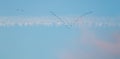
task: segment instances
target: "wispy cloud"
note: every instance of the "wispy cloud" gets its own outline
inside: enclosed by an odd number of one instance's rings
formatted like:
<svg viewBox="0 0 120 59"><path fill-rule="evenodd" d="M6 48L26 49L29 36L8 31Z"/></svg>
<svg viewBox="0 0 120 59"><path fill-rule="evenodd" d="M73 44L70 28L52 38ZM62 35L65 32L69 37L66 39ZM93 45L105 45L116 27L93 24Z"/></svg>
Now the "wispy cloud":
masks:
<svg viewBox="0 0 120 59"><path fill-rule="evenodd" d="M48 26L54 26L52 25L61 26L72 25L80 27L78 26L90 26L95 27L110 26L114 26L112 27L116 26L120 27L120 24L118 20L116 23L115 19L117 18L107 18L93 17L85 17L79 18L79 21L78 19L76 23L75 20L77 17L64 17L60 20L63 20L61 21L54 17L25 17L17 16L19 17L11 16L3 16L5 17L1 16L0 19L0 26L37 26L35 25L39 26L43 25ZM65 22L62 22L63 21Z"/></svg>

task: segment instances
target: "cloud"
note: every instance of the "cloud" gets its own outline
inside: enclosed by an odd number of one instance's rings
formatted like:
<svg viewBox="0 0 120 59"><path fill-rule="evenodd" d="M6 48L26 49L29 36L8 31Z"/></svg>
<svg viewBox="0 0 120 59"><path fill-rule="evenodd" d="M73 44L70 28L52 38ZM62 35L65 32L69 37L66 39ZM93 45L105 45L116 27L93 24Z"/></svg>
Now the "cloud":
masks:
<svg viewBox="0 0 120 59"><path fill-rule="evenodd" d="M3 16L5 17L1 16L0 19L0 26L42 26L40 25L45 26L54 26L52 25L58 26L71 25L79 27L82 26L98 27L107 26L120 26L120 23L119 22L115 22L115 18L108 18L94 17L85 17L79 18L77 22L75 22L75 19L78 17L65 17L65 16L60 19L64 21L64 23L62 22L58 19L54 17L30 17L16 16Z"/></svg>
<svg viewBox="0 0 120 59"><path fill-rule="evenodd" d="M88 33L86 33L82 36L83 38L82 37L84 43L85 41L85 44L94 45L98 48L102 50L107 53L115 54L119 55L118 54L120 55L120 32L113 31L113 33L111 33L110 37L112 38L114 42L105 41L105 40L99 37L98 36L96 33L90 31L90 32L86 30L87 31L83 30L86 32ZM86 37L87 37L87 38L86 39Z"/></svg>
<svg viewBox="0 0 120 59"><path fill-rule="evenodd" d="M71 50L72 49L68 49L68 50L67 52L63 52L62 56L63 55L60 59L111 59L120 58L120 31L116 32L117 31L113 31L110 36L115 42L105 41L105 39L99 37L94 31L89 29L90 28L84 27L83 27L79 30L81 30L81 34L79 38L78 39L74 39L75 41L76 42L70 44L73 44L75 47L77 44L76 52Z"/></svg>

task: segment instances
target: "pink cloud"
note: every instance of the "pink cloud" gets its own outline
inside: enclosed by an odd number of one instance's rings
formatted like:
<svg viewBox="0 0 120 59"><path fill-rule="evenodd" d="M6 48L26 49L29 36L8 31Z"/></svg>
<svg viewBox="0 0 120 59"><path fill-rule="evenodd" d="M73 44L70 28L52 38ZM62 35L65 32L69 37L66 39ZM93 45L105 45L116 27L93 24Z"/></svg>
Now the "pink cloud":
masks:
<svg viewBox="0 0 120 59"><path fill-rule="evenodd" d="M94 50L90 52L85 52L81 49L78 49L80 50L76 53L72 53L71 51L61 54L63 55L61 59L98 59L98 57L101 58L109 59L111 57L116 55L116 56L120 55L120 33L119 32L115 32L111 33L111 37L115 40L117 41L114 43L107 41L103 41L105 40L101 38L100 39L98 35L94 33L95 32L91 30L87 30L89 29L84 27L81 29L81 33L82 33L80 37L80 38L77 39L74 43L75 45L76 43L79 47L84 48L79 45L82 45L88 47L90 47L95 46L93 48ZM99 50L96 50L97 49ZM97 51L94 51L95 50ZM77 55L79 56L76 56Z"/></svg>

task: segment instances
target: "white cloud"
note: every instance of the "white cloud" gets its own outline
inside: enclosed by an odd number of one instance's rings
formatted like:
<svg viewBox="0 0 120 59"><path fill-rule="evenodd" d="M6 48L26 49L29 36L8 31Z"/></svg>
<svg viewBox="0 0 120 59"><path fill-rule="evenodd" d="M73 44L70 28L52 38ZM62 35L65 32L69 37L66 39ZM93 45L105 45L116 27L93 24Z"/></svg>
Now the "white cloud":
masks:
<svg viewBox="0 0 120 59"><path fill-rule="evenodd" d="M67 25L82 26L92 26L90 27L94 26L98 27L107 26L119 26L120 28L119 22L114 22L116 21L112 18L113 19L106 18L102 18L96 17L98 18L94 17L87 17L79 18L79 19L76 23L75 20L76 17L64 17L63 18L62 17L63 21L65 21L65 23L61 22L60 20L53 17L24 17L16 16L18 17L12 16L6 16L2 17L1 15L0 20L0 26L33 26L37 25L38 27L40 25L51 26L55 25L60 26Z"/></svg>

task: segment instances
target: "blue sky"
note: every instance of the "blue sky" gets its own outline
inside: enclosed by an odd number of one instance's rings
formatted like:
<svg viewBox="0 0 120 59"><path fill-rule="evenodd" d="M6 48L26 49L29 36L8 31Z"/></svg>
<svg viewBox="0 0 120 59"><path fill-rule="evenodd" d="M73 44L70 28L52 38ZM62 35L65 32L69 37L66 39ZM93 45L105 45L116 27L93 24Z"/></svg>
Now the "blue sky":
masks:
<svg viewBox="0 0 120 59"><path fill-rule="evenodd" d="M96 17L96 15L101 16L118 16L120 13L119 3L120 1L118 0L108 0L110 1L106 0L28 0L30 1L26 0L1 0L0 5L1 8L0 15L4 15L8 16L11 15L9 16L16 15L14 16L19 15L34 16L50 16L49 11L53 11L60 15L77 15L77 16L82 14L88 11L93 11L95 15ZM25 12L16 11L16 9L23 9L24 11Z"/></svg>
<svg viewBox="0 0 120 59"><path fill-rule="evenodd" d="M105 26L101 27L88 27L82 26L79 28L74 26L69 29L64 26L65 25L59 26L13 26L8 26L10 25L1 27L0 28L0 59L69 59L69 58L73 59L77 58L88 59L84 57L89 57L89 59L105 59L109 59L109 57L112 59L119 58L120 53L119 48L113 47L115 48L111 48L113 43L107 43L109 42L113 42L115 38L114 38L110 35L113 35L111 34L117 31L119 32L120 28L118 26L110 27ZM120 0L0 0L0 20L4 20L6 19L10 21L13 19L13 20L16 20L16 16L20 18L19 20L23 20L24 19L19 17L49 17L47 18L52 17L59 21L56 17L49 12L49 11L53 11L56 14L61 17L73 16L78 17L89 11L93 11L93 13L85 16L86 18L89 17L95 17L99 18L104 17L105 19L108 17L113 18L112 21L114 21L114 23L119 23L120 11ZM97 44L91 44L90 42L95 43L93 42L97 42ZM104 21L106 22L110 22L112 20L107 19L109 21ZM119 46L119 44L115 44L115 46ZM106 51L106 49L110 49L110 51ZM99 39L101 40L104 42L99 41ZM7 17L11 17L12 19L11 19ZM4 17L5 17L5 19L1 18ZM91 40L94 38L95 40ZM119 52L118 54L115 52ZM97 40L98 38L98 41L95 41ZM90 55L90 56L87 55L91 54ZM44 20L46 19L41 19ZM105 45L106 47L103 46ZM115 51L112 50L117 50Z"/></svg>

